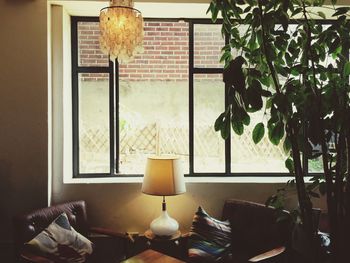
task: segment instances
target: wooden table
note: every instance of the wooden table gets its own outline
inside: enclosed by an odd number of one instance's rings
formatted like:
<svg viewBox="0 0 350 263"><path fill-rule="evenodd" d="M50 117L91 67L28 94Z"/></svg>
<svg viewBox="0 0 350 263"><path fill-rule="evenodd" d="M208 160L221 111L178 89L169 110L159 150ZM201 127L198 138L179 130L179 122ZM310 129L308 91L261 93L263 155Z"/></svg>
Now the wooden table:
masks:
<svg viewBox="0 0 350 263"><path fill-rule="evenodd" d="M172 257L168 256L156 251L149 249L133 257L121 262L122 263L185 263L185 262Z"/></svg>

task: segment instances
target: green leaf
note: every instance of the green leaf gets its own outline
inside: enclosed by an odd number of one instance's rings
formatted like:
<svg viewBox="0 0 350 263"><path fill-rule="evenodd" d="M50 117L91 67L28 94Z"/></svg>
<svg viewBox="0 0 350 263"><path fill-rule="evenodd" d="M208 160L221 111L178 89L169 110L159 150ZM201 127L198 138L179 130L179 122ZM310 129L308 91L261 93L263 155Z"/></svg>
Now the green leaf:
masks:
<svg viewBox="0 0 350 263"><path fill-rule="evenodd" d="M350 62L346 62L346 64L344 66L344 73L343 71L344 77L346 77L350 75Z"/></svg>
<svg viewBox="0 0 350 263"><path fill-rule="evenodd" d="M212 15L212 21L215 22L216 22L217 18L217 17L219 10L215 2L213 1L212 1L209 6L209 7L206 12L207 15L209 12L210 11Z"/></svg>
<svg viewBox="0 0 350 263"><path fill-rule="evenodd" d="M277 122L277 123L270 126L269 129L268 133L270 141L275 145L278 145L283 137L284 135L284 125L282 121Z"/></svg>
<svg viewBox="0 0 350 263"><path fill-rule="evenodd" d="M221 130L221 128L223 124L223 120L225 116L225 111L223 114L222 112L216 120L214 126L215 131L217 131Z"/></svg>
<svg viewBox="0 0 350 263"><path fill-rule="evenodd" d="M232 122L231 121L233 131L238 135L242 135L244 131L244 127L242 121L237 120L233 119Z"/></svg>
<svg viewBox="0 0 350 263"><path fill-rule="evenodd" d="M331 16L335 17L333 16L339 16L345 14L349 11L350 11L350 7L340 7L336 9L337 11Z"/></svg>
<svg viewBox="0 0 350 263"><path fill-rule="evenodd" d="M294 163L292 159L290 158L288 158L285 162L285 166L289 171L291 174L294 174Z"/></svg>
<svg viewBox="0 0 350 263"><path fill-rule="evenodd" d="M261 94L261 96L266 97L271 97L272 95L272 93L270 91L262 89Z"/></svg>
<svg viewBox="0 0 350 263"><path fill-rule="evenodd" d="M265 132L265 128L263 123L258 123L255 127L253 131L252 137L255 144L259 143L264 136Z"/></svg>
<svg viewBox="0 0 350 263"><path fill-rule="evenodd" d="M230 133L230 122L229 118L225 118L225 119L221 128L221 136L223 139L227 139Z"/></svg>
<svg viewBox="0 0 350 263"><path fill-rule="evenodd" d="M288 137L286 135L286 137L283 144L283 148L285 153L288 154L290 153L291 147L291 143Z"/></svg>
<svg viewBox="0 0 350 263"><path fill-rule="evenodd" d="M225 51L222 55L219 62L221 63L225 61L230 61L232 58L231 51Z"/></svg>
<svg viewBox="0 0 350 263"><path fill-rule="evenodd" d="M317 14L324 19L326 19L326 17L325 13L324 13L320 11L318 11Z"/></svg>
<svg viewBox="0 0 350 263"><path fill-rule="evenodd" d="M250 124L250 117L246 111L242 108L241 107L240 113L243 124L247 126Z"/></svg>

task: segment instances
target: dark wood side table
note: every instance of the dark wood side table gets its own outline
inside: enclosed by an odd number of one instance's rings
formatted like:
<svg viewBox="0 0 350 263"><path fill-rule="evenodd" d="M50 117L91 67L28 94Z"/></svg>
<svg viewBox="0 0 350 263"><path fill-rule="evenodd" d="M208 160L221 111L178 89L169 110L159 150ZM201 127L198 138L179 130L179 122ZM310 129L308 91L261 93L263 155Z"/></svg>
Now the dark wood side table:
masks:
<svg viewBox="0 0 350 263"><path fill-rule="evenodd" d="M169 237L161 237L154 235L152 231L149 228L144 234L145 237L151 242L173 242L177 243L177 242L181 237L181 232L179 230L173 235Z"/></svg>
<svg viewBox="0 0 350 263"><path fill-rule="evenodd" d="M148 248L149 248L160 252L177 258L181 258L183 252L182 252L180 247L179 242L182 236L180 231L178 231L173 235L169 237L163 237L155 236L152 232L151 230L147 230L144 234L145 239L146 237Z"/></svg>
<svg viewBox="0 0 350 263"><path fill-rule="evenodd" d="M123 261L120 263L185 263L185 262L180 260L166 255L156 251L149 249L133 257Z"/></svg>

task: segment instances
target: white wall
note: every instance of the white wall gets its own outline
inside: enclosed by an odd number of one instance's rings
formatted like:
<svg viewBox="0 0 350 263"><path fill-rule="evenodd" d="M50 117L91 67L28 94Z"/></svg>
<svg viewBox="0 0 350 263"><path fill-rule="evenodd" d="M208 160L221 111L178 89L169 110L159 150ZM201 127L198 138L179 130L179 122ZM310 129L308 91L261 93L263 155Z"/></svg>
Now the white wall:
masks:
<svg viewBox="0 0 350 263"><path fill-rule="evenodd" d="M14 214L47 205L47 165L48 161L47 148L47 50L47 3L43 0L28 1L24 0L0 0L0 30L1 34L0 49L0 209L1 213L0 220L0 241L8 241L12 238L11 234L12 230L11 219Z"/></svg>

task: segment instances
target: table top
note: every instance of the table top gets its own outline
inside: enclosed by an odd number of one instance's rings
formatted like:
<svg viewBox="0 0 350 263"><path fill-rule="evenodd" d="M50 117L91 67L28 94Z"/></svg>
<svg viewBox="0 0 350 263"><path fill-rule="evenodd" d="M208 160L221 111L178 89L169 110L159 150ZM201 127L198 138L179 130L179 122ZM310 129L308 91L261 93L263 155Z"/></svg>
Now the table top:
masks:
<svg viewBox="0 0 350 263"><path fill-rule="evenodd" d="M175 241L181 238L181 232L179 230L173 235L168 237L164 237L156 236L149 228L144 234L145 237L150 240L155 241L160 241L158 242L165 241Z"/></svg>
<svg viewBox="0 0 350 263"><path fill-rule="evenodd" d="M137 255L126 260L121 262L122 263L185 263L185 262L175 258L168 256L156 251L149 249Z"/></svg>

